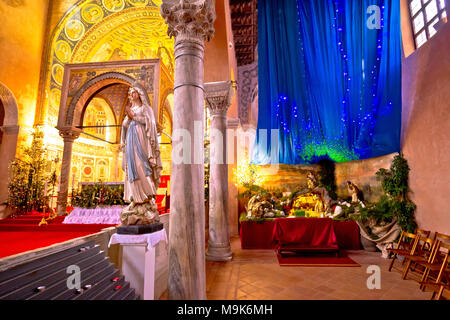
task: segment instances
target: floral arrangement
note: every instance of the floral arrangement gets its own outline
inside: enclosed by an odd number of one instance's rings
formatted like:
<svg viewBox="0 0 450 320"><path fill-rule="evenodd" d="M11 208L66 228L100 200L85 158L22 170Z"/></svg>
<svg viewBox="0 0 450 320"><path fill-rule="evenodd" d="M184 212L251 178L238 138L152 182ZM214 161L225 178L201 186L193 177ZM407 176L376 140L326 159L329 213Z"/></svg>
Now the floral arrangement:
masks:
<svg viewBox="0 0 450 320"><path fill-rule="evenodd" d="M122 205L126 205L123 199L124 195L124 189L123 185L106 185L102 183L97 184L83 186L76 191L73 195L72 202L72 206L76 207L87 208L93 208L105 206Z"/></svg>

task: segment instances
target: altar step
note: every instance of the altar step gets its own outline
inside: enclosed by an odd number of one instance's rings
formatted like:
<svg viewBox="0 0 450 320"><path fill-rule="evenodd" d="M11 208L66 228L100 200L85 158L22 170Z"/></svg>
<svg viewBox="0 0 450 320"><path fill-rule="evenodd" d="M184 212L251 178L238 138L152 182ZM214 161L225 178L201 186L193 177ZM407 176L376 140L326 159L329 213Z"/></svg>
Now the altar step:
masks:
<svg viewBox="0 0 450 320"><path fill-rule="evenodd" d="M138 300L135 291L114 266L99 246L92 241L37 259L23 263L0 273L0 300ZM68 289L68 279L75 273L68 273L69 266L78 266L81 271L81 290L73 289Z"/></svg>

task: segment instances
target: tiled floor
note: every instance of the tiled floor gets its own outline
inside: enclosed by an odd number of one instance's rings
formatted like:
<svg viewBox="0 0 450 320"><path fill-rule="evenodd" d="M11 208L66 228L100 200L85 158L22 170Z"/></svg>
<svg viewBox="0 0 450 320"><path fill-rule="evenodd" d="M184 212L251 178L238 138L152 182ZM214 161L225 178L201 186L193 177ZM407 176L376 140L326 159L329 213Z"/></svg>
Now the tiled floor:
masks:
<svg viewBox="0 0 450 320"><path fill-rule="evenodd" d="M348 255L362 267L280 267L274 251L268 250L241 250L239 238L232 238L233 261L227 263L215 262L207 262L206 266L207 274L207 295L210 300L222 299L255 300L267 299L280 300L316 300L325 299L329 300L344 299L354 300L361 299L402 299L430 299L431 292L421 292L413 274L406 280L402 280L399 271L388 272L389 260L381 258L381 254L364 251L351 251ZM369 290L366 285L369 275L366 268L370 265L378 265L381 270L381 290Z"/></svg>
<svg viewBox="0 0 450 320"><path fill-rule="evenodd" d="M395 270L388 272L388 267L390 260L383 259L380 253L374 253L361 250L348 252L350 257L362 267L280 267L274 251L270 250L241 250L239 238L232 238L233 260L230 262L206 262L207 290L207 296L209 300L320 300L335 300L339 299L352 300L405 300L430 299L432 293L420 291L415 275L408 276L408 280L402 280L400 272ZM381 270L381 290L369 290L366 285L369 275L366 268L371 265L378 265Z"/></svg>

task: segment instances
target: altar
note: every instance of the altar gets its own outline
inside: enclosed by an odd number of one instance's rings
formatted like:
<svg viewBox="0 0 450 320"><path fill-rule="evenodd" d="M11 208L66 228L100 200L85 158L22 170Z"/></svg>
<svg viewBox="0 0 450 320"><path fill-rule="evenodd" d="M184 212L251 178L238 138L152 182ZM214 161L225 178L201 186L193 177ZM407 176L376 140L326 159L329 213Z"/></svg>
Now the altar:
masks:
<svg viewBox="0 0 450 320"><path fill-rule="evenodd" d="M355 221L337 221L326 218L277 218L277 219L260 222L245 221L241 222L240 231L241 249L274 249L279 241L283 241L290 237L294 239L306 239L313 244L320 240L320 232L315 233L311 230L325 230L326 234L330 235L331 231L333 232L337 246L341 250L360 250L361 248L359 227ZM274 231L277 240L274 244ZM279 231L284 229L284 232Z"/></svg>

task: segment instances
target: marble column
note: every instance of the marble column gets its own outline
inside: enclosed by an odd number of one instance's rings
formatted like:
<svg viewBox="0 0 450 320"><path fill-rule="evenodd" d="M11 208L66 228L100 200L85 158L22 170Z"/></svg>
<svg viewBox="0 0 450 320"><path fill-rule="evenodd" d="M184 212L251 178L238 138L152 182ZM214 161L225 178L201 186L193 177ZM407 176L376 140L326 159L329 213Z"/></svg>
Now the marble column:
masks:
<svg viewBox="0 0 450 320"><path fill-rule="evenodd" d="M217 82L205 84L205 96L206 104L210 112L211 124L210 147L210 172L209 195L209 232L208 249L206 255L206 259L212 261L228 261L232 259L228 222L228 175L227 152L227 112L231 104L233 96L232 82Z"/></svg>
<svg viewBox="0 0 450 320"><path fill-rule="evenodd" d="M214 0L165 0L161 6L161 14L168 25L168 35L175 38L175 71L173 129L173 150L171 175L171 207L169 241L169 265L168 298L176 300L201 300L206 299L205 247L204 171L204 139L203 135L204 103L203 71L204 67L204 40L210 40L214 33L213 24L215 20ZM181 149L184 153L182 137L176 138L181 132L190 134L190 161L176 162L174 154Z"/></svg>
<svg viewBox="0 0 450 320"><path fill-rule="evenodd" d="M238 141L237 137L240 126L240 122L239 118L232 118L228 117L227 122L227 140L228 144L232 144L233 148L228 145L228 150L230 154L228 156L228 220L229 230L230 236L238 236L239 234L238 226L239 214L239 206L237 182L236 177L234 173L237 169L238 157Z"/></svg>
<svg viewBox="0 0 450 320"><path fill-rule="evenodd" d="M63 156L60 176L59 189L57 201L57 212L59 216L64 215L66 212L69 183L71 172L71 163L73 142L78 138L82 130L74 127L65 127L63 128L58 128L61 137L63 138L64 142Z"/></svg>
<svg viewBox="0 0 450 320"><path fill-rule="evenodd" d="M115 145L113 145L112 148L112 154L113 152L112 160L110 164L110 167L111 177L113 177L115 183L119 181L119 161L120 153L119 146Z"/></svg>

